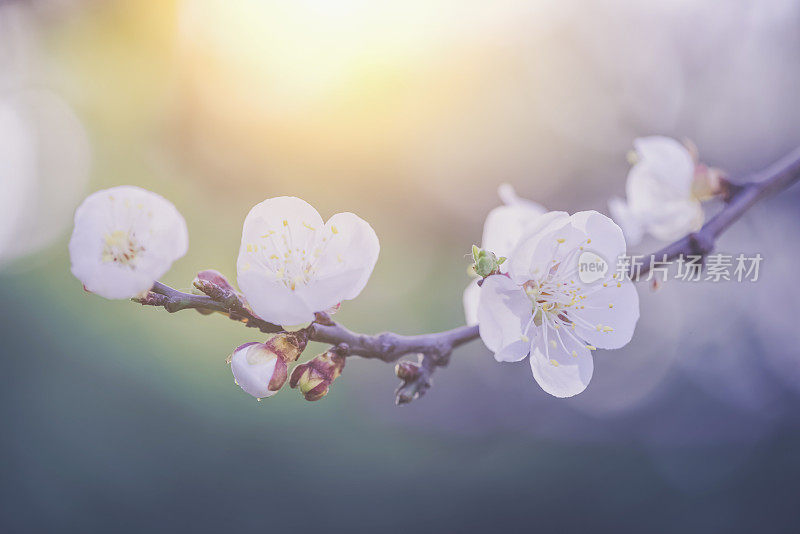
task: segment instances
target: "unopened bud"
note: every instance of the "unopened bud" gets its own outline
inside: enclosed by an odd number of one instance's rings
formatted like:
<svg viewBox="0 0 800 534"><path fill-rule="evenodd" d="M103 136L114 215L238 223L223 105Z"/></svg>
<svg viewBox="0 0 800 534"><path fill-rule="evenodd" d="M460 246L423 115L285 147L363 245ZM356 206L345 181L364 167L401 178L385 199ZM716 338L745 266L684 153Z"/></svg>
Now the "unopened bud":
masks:
<svg viewBox="0 0 800 534"><path fill-rule="evenodd" d="M412 381L416 379L420 376L420 366L416 363L408 361L398 362L395 368L395 372L397 377L406 382Z"/></svg>
<svg viewBox="0 0 800 534"><path fill-rule="evenodd" d="M196 276L196 280L207 282L212 284L222 289L235 292L234 288L228 281L219 271L213 269L209 269L198 272Z"/></svg>
<svg viewBox="0 0 800 534"><path fill-rule="evenodd" d="M503 257L499 258L492 252L482 249L473 244L472 251L472 255L474 263L473 268L476 275L484 278L500 272L500 265L507 259Z"/></svg>
<svg viewBox="0 0 800 534"><path fill-rule="evenodd" d="M192 285L191 293L197 295L205 295L212 288L232 293L236 293L233 287L219 271L211 269L200 271L195 278ZM202 308L196 308L197 312L203 315L209 315L214 313L213 310Z"/></svg>
<svg viewBox="0 0 800 534"><path fill-rule="evenodd" d="M231 368L236 383L247 393L258 399L274 395L286 382L288 370L287 362L263 343L250 342L240 346L233 353L230 358Z"/></svg>
<svg viewBox="0 0 800 534"><path fill-rule="evenodd" d="M345 364L348 347L344 344L340 344L321 354L306 363L296 366L291 375L289 383L291 388L298 388L308 401L316 401L326 396L333 381L340 376Z"/></svg>
<svg viewBox="0 0 800 534"><path fill-rule="evenodd" d="M251 342L238 347L228 359L236 382L245 392L257 398L269 397L275 394L286 382L288 375L288 364L296 360L302 352L307 343L307 334L303 331L277 334L265 343Z"/></svg>

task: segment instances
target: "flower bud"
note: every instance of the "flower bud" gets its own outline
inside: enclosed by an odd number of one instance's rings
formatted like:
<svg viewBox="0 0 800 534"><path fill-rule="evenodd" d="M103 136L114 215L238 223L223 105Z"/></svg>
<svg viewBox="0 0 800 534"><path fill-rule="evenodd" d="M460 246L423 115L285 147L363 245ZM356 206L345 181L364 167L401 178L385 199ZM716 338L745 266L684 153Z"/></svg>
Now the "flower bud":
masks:
<svg viewBox="0 0 800 534"><path fill-rule="evenodd" d="M205 270L198 273L193 282L194 290L200 294L204 294L221 303L229 307L249 307L246 299L238 292L234 288L222 274L215 270Z"/></svg>
<svg viewBox="0 0 800 534"><path fill-rule="evenodd" d="M196 276L196 280L207 282L212 284L222 289L235 292L235 290L225 277L218 271L213 269L209 269L198 272Z"/></svg>
<svg viewBox="0 0 800 534"><path fill-rule="evenodd" d="M417 379L420 375L420 366L416 363L408 361L398 362L395 368L396 376L405 382L409 382Z"/></svg>
<svg viewBox="0 0 800 534"><path fill-rule="evenodd" d="M259 399L272 396L285 384L288 376L288 364L296 360L302 352L306 345L307 339L305 332L289 332L276 335L265 343L259 343L253 342L242 345L235 350L230 358L231 367L236 383L247 393Z"/></svg>
<svg viewBox="0 0 800 534"><path fill-rule="evenodd" d="M231 356L231 368L236 383L247 393L258 399L272 396L282 387L287 378L288 366L286 362L275 353L268 348L266 344L252 342L239 346Z"/></svg>
<svg viewBox="0 0 800 534"><path fill-rule="evenodd" d="M326 352L303 364L296 366L292 373L289 384L291 388L298 388L308 401L316 401L327 395L331 384L341 373L344 367L348 348L346 344L339 344Z"/></svg>
<svg viewBox="0 0 800 534"><path fill-rule="evenodd" d="M499 258L492 252L482 249L473 244L472 251L472 255L474 262L473 267L475 274L483 278L500 273L500 265L507 259L503 257Z"/></svg>
<svg viewBox="0 0 800 534"><path fill-rule="evenodd" d="M207 293L199 288L203 287L206 291L210 287L219 287L230 291L235 292L232 286L220 272L212 269L200 271L195 278L193 282L193 286L191 290L192 294L199 295L204 295ZM197 308L196 311L203 315L209 315L214 313L213 309Z"/></svg>

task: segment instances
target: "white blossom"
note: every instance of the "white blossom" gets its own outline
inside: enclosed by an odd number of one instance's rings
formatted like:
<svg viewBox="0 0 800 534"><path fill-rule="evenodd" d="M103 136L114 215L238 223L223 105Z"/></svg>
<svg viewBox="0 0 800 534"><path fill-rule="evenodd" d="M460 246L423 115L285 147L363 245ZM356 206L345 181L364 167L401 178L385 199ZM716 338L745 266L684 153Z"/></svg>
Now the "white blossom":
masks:
<svg viewBox="0 0 800 534"><path fill-rule="evenodd" d="M609 210L615 221L621 226L630 245L638 243L646 232L661 240L671 241L700 228L705 220L695 178L698 173L705 179L708 169L696 164L696 157L691 150L674 139L659 135L635 139L634 164L628 174L626 186L627 201L617 197L610 199Z"/></svg>
<svg viewBox="0 0 800 534"><path fill-rule="evenodd" d="M69 244L72 272L84 285L87 290L109 299L131 298L149 289L155 281L166 273L174 261L185 255L188 249L188 234L185 221L172 203L155 193L133 186L120 186L95 192L85 199L76 211L73 233Z"/></svg>
<svg viewBox="0 0 800 534"><path fill-rule="evenodd" d="M313 321L315 312L325 311L345 300L351 300L358 296L368 281L379 254L379 241L373 229L366 221L351 213L338 213L325 222L314 208L303 200L293 197L278 197L265 200L251 210L245 220L237 265L238 283L254 312L265 321L280 325L297 325Z"/></svg>
<svg viewBox="0 0 800 534"><path fill-rule="evenodd" d="M586 389L593 372L592 350L599 348L609 349L622 347L630 341L639 315L638 295L631 281L615 274L613 269L605 269L605 275L590 283L583 283L579 274L579 260L587 251L594 262L599 258L611 266L627 250L622 231L611 219L594 211L584 211L570 216L563 212L548 213L544 224L527 233L511 253L507 273L490 276L481 285L478 311L480 337L498 361L519 361L530 354L530 363L534 378L545 391L557 397L570 397Z"/></svg>
<svg viewBox="0 0 800 534"><path fill-rule="evenodd" d="M505 204L491 210L485 219L481 244L481 248L492 252L498 257L508 257L524 233L535 225L540 216L548 211L539 204L530 200L519 197L510 184L503 184L498 187L498 195ZM477 278L468 285L463 294L463 303L466 321L468 325L477 324L477 311L480 289ZM501 265L501 272L505 267Z"/></svg>

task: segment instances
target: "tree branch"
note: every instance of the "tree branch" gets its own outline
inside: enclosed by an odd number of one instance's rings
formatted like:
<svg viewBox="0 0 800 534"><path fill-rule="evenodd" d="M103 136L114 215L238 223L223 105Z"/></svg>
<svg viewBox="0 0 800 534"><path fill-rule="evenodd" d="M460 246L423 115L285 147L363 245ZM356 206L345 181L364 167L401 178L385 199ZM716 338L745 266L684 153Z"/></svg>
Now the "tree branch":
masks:
<svg viewBox="0 0 800 534"><path fill-rule="evenodd" d="M478 326L463 326L442 332L410 336L387 332L374 335L356 333L332 321L327 314L318 313L315 321L305 329L309 340L334 345L345 343L349 348L348 355L380 360L388 363L396 361L409 354L421 354L420 371L416 376L402 384L396 393L397 404L407 403L424 394L431 385L431 375L436 367L446 366L453 349L478 337ZM149 293L133 300L143 305L162 307L171 313L188 309L194 309L207 314L217 312L257 329L264 333L275 333L283 331L282 327L262 320L249 309L241 295L220 285L210 283L206 280L195 280L194 286L207 294L197 295L179 291L157 281Z"/></svg>
<svg viewBox="0 0 800 534"><path fill-rule="evenodd" d="M668 261L683 255L706 255L714 249L717 238L757 202L789 187L800 179L800 149L799 147L765 169L756 174L747 182L740 184L732 184L732 191L724 208L704 224L701 229L672 243L643 259L641 267L637 269L636 281L649 272L654 261ZM634 272L633 265L630 272L633 278Z"/></svg>
<svg viewBox="0 0 800 534"><path fill-rule="evenodd" d="M347 344L350 355L387 362L394 362L409 354L419 355L419 360L410 376L404 376L402 383L396 392L396 403L401 404L408 403L424 394L431 385L431 376L436 368L446 366L454 349L479 337L478 326L463 326L442 332L410 336L387 332L371 335L353 332L333 321L324 313L318 313L315 321L305 329L310 340L332 345ZM699 231L688 235L656 252L643 262L637 281L652 268L652 258L672 260L680 255L698 254L703 256L713 250L717 238L759 200L788 188L800 178L800 147L754 176L751 180L739 185L732 185L726 206L706 223ZM218 312L264 333L276 333L284 331L282 327L262 320L250 310L243 296L235 291L226 281L215 283L206 279L196 279L193 285L205 295L197 295L179 291L157 281L148 294L133 300L143 305L163 307L171 313L187 309L194 309L205 314Z"/></svg>

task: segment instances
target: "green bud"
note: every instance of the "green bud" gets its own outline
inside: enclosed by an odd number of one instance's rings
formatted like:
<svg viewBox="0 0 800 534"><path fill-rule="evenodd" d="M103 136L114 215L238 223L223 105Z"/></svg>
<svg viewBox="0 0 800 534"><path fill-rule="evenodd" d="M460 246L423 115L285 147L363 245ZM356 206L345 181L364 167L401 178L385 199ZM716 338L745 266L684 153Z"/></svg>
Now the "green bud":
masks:
<svg viewBox="0 0 800 534"><path fill-rule="evenodd" d="M477 245L473 244L472 247L472 253L473 261L477 263L479 255L481 252L481 250Z"/></svg>
<svg viewBox="0 0 800 534"><path fill-rule="evenodd" d="M499 267L505 260L505 258L498 259L494 253L477 247L473 245L472 253L474 261L474 270L477 275L483 278L495 274L499 274Z"/></svg>

